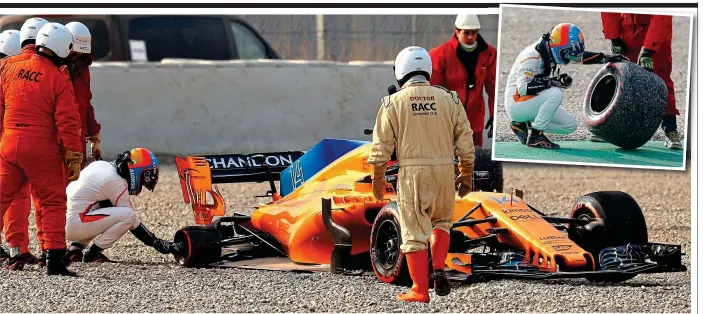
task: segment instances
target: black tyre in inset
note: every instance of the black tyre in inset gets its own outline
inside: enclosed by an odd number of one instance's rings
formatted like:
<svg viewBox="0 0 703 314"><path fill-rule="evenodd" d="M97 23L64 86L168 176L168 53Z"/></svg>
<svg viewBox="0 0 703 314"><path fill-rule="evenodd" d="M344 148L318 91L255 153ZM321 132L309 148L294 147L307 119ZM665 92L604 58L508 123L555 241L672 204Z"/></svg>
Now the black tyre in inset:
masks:
<svg viewBox="0 0 703 314"><path fill-rule="evenodd" d="M177 261L180 265L187 267L194 267L196 268L205 267L211 264L219 262L222 252L221 247L219 242L222 238L221 232L211 225L206 226L190 226L178 230L174 237L174 243L185 243L184 251L180 254L174 254Z"/></svg>
<svg viewBox="0 0 703 314"><path fill-rule="evenodd" d="M408 286L412 284L405 255L401 252L402 236L399 219L398 206L396 202L391 202L383 207L378 214L375 219L372 226L370 241L370 248L371 264L377 278L383 282L392 284Z"/></svg>
<svg viewBox="0 0 703 314"><path fill-rule="evenodd" d="M657 75L646 70L637 64L629 62L608 63L598 72L589 85L584 102L584 109L586 125L590 132L606 141L625 149L635 149L647 143L656 132L663 119L667 104L667 90L664 81Z"/></svg>
<svg viewBox="0 0 703 314"><path fill-rule="evenodd" d="M574 206L570 218L587 220L593 218L602 218L602 224L594 228L580 228L570 224L567 229L569 238L580 247L592 254L595 261L596 269L601 269L599 255L602 249L610 247L615 247L629 244L644 245L648 243L648 233L645 219L639 205L629 194L619 191L601 191L583 195ZM616 282L628 280L636 276L628 274L620 276L591 276L586 278L592 281L601 281Z"/></svg>

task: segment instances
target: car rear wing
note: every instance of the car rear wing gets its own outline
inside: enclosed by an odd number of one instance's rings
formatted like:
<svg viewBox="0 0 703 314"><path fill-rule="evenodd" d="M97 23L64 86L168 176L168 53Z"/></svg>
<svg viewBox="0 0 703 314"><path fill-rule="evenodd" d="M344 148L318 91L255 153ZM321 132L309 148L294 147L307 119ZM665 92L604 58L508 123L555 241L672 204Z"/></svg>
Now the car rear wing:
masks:
<svg viewBox="0 0 703 314"><path fill-rule="evenodd" d="M279 180L281 172L302 156L305 152L297 151L290 151L286 152L261 153L248 155L240 154L232 154L212 155L198 156L205 159L209 164L212 182L216 184L229 183L258 182L257 183L269 181L272 175L274 180ZM184 157L176 156L177 160Z"/></svg>
<svg viewBox="0 0 703 314"><path fill-rule="evenodd" d="M245 155L241 154L232 154L197 156L175 157L184 202L193 206L195 224L208 225L215 216L224 216L226 209L226 204L219 190L215 184L231 183L258 182L270 181L271 189L267 195L277 199L277 194L274 180L280 180L280 173L302 156L305 152L295 151L283 152L265 153ZM212 197L213 203L209 204L207 200L208 193Z"/></svg>

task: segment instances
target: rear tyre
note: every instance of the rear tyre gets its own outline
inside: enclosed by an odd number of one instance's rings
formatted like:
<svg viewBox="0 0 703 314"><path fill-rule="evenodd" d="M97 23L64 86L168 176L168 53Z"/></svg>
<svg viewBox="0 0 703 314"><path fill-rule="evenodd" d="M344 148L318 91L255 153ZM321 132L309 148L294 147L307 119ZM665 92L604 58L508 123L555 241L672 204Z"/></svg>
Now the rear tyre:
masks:
<svg viewBox="0 0 703 314"><path fill-rule="evenodd" d="M598 270L602 269L600 265L599 254L602 249L609 247L613 247L630 244L644 245L648 243L648 235L646 223L641 208L629 194L619 191L600 191L584 195L578 200L573 208L570 218L575 219L583 219L598 218L602 219L602 225L595 228L578 228L570 224L568 228L568 235L571 240L585 250L591 253L595 262L595 268ZM620 282L635 278L635 274L622 275L594 276L587 277L588 281L607 282Z"/></svg>
<svg viewBox="0 0 703 314"><path fill-rule="evenodd" d="M376 277L383 282L398 285L410 286L412 283L404 253L400 249L402 242L401 229L399 219L398 206L396 202L391 202L383 207L378 214L375 219L372 226L370 242L370 250L371 264Z"/></svg>
<svg viewBox="0 0 703 314"><path fill-rule="evenodd" d="M185 243L185 250L180 254L174 254L176 260L180 265L191 268L196 268L205 267L211 264L219 262L222 252L219 242L222 238L220 231L211 225L206 226L190 226L178 230L174 237L174 243Z"/></svg>

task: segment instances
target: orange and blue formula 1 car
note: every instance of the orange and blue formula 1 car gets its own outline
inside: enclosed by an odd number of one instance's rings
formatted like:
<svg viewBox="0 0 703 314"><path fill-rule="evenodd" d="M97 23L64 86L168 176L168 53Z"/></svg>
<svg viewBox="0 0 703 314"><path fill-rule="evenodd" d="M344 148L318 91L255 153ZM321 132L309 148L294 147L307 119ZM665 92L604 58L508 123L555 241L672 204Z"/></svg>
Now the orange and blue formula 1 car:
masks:
<svg viewBox="0 0 703 314"><path fill-rule="evenodd" d="M366 160L371 146L370 142L326 139L307 152L287 152L250 155L229 155L176 157L185 202L192 205L196 225L177 230L174 240L185 244L182 252L175 256L186 267L230 266L248 268L288 270L318 270L357 275L374 273L380 281L396 284L409 284L410 280L404 255L400 250L401 233L395 192L389 191L387 200L378 201L373 197L370 177L372 170ZM473 191L463 198L457 198L449 254L445 262L451 278L470 282L501 277L536 279L582 277L596 281L624 281L643 273L687 271L681 263L682 251L680 245L649 243L644 216L636 201L626 193L615 191L595 192L579 197L569 217L549 217L525 202L519 189L512 193L503 193L502 166L490 160L490 154L478 148ZM222 183L270 181L271 189L265 196L273 200L257 207L251 215L239 213L226 214L225 201L214 184ZM392 184L397 180L398 165L392 161L386 173L388 182ZM280 191L276 191L276 180L280 181ZM208 194L214 201L206 201Z"/></svg>

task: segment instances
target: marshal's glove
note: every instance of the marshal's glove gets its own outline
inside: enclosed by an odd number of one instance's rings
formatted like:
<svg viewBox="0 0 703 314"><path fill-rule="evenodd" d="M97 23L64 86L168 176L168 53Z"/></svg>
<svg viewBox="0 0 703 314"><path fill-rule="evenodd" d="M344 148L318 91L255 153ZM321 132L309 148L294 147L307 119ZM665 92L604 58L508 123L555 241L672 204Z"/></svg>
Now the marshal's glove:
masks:
<svg viewBox="0 0 703 314"><path fill-rule="evenodd" d="M628 51L626 45L623 40L619 37L611 40L611 50L613 54L618 55L626 55Z"/></svg>
<svg viewBox="0 0 703 314"><path fill-rule="evenodd" d="M64 164L68 167L69 171L69 176L67 179L69 183L78 179L80 175L80 168L83 158L82 152L76 151L67 151L64 157Z"/></svg>
<svg viewBox="0 0 703 314"><path fill-rule="evenodd" d="M90 143L91 149L91 157L95 160L96 160L100 159L102 154L101 145L101 138L100 133L94 135L87 138Z"/></svg>
<svg viewBox="0 0 703 314"><path fill-rule="evenodd" d="M493 116L491 116L487 122L485 128L483 128L488 130L487 138L491 138L493 137Z"/></svg>
<svg viewBox="0 0 703 314"><path fill-rule="evenodd" d="M653 72L654 70L654 63L653 61L654 51L647 49L643 48L639 55L638 64L648 71Z"/></svg>
<svg viewBox="0 0 703 314"><path fill-rule="evenodd" d="M455 184L459 185L458 192L459 197L462 198L472 191L473 187L473 170L474 166L473 164L469 164L459 161L459 166L458 166L460 174L455 180Z"/></svg>
<svg viewBox="0 0 703 314"><path fill-rule="evenodd" d="M372 183L373 193L374 197L378 200L383 200L384 193L388 186L388 183L385 178L385 174L387 169L387 164L381 165L372 165L373 169Z"/></svg>

